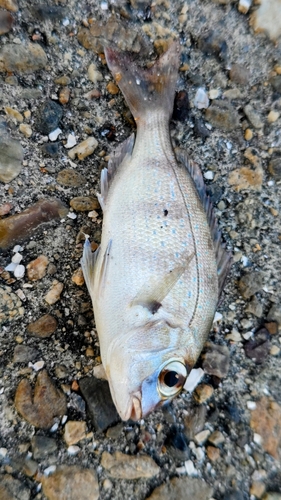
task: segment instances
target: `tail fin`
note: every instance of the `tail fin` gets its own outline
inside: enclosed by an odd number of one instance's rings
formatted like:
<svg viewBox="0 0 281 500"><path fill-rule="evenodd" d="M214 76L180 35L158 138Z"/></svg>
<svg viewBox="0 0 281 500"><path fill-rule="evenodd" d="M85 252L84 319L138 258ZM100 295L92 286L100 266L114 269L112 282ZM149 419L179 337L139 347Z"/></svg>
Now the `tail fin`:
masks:
<svg viewBox="0 0 281 500"><path fill-rule="evenodd" d="M170 46L149 69L145 69L137 65L128 52L120 52L110 47L105 48L105 54L108 66L112 73L125 98L136 121L145 118L146 113L157 110L161 111L170 119L173 109L175 89L178 74L180 51L180 46L178 41L174 41Z"/></svg>

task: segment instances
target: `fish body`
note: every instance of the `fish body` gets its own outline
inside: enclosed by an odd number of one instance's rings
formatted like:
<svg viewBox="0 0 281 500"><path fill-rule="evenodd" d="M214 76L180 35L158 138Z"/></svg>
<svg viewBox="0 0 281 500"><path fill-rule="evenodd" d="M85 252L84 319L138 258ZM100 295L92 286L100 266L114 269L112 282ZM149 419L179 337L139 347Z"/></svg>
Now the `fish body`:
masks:
<svg viewBox="0 0 281 500"><path fill-rule="evenodd" d="M210 330L219 296L220 280L218 276L217 253L220 238L202 182L202 176L198 168L190 165L184 155L181 163L177 162L170 140L169 123L172 112L179 59L179 47L176 42L149 70L144 70L131 61L127 55L106 48L107 62L131 109L137 124L137 135L129 138L116 150L102 174L100 201L104 212L101 244L96 255L91 255L89 242L85 244L82 266L92 300L102 359L115 405L122 419L139 419L179 393L188 374L196 362ZM224 279L229 263L228 255L222 250L220 254Z"/></svg>

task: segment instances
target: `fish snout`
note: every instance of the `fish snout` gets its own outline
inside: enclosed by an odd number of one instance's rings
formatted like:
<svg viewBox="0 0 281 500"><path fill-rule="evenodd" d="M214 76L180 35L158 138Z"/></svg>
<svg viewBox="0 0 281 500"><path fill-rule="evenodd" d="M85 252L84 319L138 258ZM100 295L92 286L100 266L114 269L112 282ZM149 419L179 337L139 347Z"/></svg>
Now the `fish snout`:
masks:
<svg viewBox="0 0 281 500"><path fill-rule="evenodd" d="M131 415L130 418L131 419L135 421L141 419L142 415L142 410L141 401L139 397L139 396L134 395L132 399Z"/></svg>

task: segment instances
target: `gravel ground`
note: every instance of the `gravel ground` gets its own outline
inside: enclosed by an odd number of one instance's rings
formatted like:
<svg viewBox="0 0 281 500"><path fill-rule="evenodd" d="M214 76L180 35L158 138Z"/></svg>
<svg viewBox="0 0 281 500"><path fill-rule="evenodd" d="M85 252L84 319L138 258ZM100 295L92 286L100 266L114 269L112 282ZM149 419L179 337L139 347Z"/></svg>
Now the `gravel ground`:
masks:
<svg viewBox="0 0 281 500"><path fill-rule="evenodd" d="M250 7L250 1L212 0L97 1L81 0L38 2L0 0L0 379L0 499L18 499L178 499L214 500L281 499L281 423L280 358L281 326L280 273L281 87L281 0L261 1ZM91 235L93 250L100 241L102 213L96 198L100 172L112 150L134 130L134 121L104 62L102 39L150 60L165 50L170 39L180 37L182 54L171 134L175 148L185 148L192 159L200 163L227 246L235 257L207 346L197 364L205 374L192 394L184 391L171 405L141 421L121 423L113 407L100 363L99 348L90 301L79 265L83 244L83 231Z"/></svg>

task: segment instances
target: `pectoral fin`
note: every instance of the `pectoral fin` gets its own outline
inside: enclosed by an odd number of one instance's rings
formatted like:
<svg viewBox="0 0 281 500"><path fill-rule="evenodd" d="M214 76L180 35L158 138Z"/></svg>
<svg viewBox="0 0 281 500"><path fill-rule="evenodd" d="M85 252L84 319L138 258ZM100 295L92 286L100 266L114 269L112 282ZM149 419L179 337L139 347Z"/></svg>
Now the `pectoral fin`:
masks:
<svg viewBox="0 0 281 500"><path fill-rule="evenodd" d="M158 278L151 279L149 283L145 283L138 294L133 300L132 305L140 305L144 307L149 310L152 314L156 313L162 305L162 302L179 280L183 274L188 268L195 254L194 255L194 251L187 259L184 265L178 266L173 269L164 276Z"/></svg>
<svg viewBox="0 0 281 500"><path fill-rule="evenodd" d="M87 287L90 294L94 283L94 276L95 266L100 249L100 247L98 247L96 251L92 252L89 238L86 234L86 237L83 250L83 255L81 261L80 261L83 273Z"/></svg>

